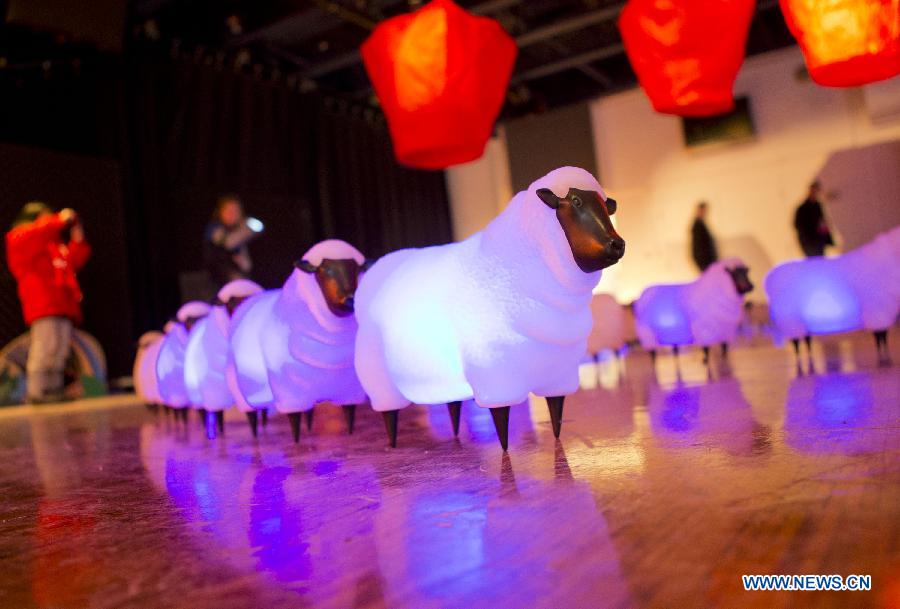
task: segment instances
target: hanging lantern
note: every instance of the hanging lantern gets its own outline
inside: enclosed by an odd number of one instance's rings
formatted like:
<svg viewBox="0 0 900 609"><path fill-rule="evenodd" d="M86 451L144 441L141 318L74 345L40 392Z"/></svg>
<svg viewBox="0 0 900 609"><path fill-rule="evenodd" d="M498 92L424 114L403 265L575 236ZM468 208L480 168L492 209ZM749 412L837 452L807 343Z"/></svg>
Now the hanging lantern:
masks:
<svg viewBox="0 0 900 609"><path fill-rule="evenodd" d="M365 42L361 51L366 70L374 86L387 119L397 160L408 167L438 169L473 160L481 156L503 102L517 51L516 44L495 20L471 15L449 0L434 0L417 11L382 22Z"/></svg>
<svg viewBox="0 0 900 609"><path fill-rule="evenodd" d="M755 0L630 0L621 13L619 25L626 52L641 85L657 112L691 117L710 116L731 111L734 106L732 87L744 57L747 36L755 7Z"/></svg>
<svg viewBox="0 0 900 609"><path fill-rule="evenodd" d="M896 0L781 0L781 8L789 28L801 46L811 78L820 85L838 87L857 86L885 79L900 74L900 2Z"/></svg>

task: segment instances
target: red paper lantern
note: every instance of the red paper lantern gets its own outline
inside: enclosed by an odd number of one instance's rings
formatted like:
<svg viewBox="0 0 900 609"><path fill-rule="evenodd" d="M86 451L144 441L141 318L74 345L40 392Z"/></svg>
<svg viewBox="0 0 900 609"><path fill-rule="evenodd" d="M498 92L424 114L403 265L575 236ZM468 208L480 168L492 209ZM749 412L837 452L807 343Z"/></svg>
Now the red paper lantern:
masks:
<svg viewBox="0 0 900 609"><path fill-rule="evenodd" d="M732 87L744 57L747 36L755 7L755 0L630 0L620 15L619 26L627 55L642 87L650 99L656 112L686 116L708 116L729 112L734 106Z"/></svg>
<svg viewBox="0 0 900 609"><path fill-rule="evenodd" d="M896 0L781 0L781 8L789 27L801 46L811 78L820 85L838 87L856 86L881 80L900 74L900 2Z"/></svg>
<svg viewBox="0 0 900 609"><path fill-rule="evenodd" d="M387 119L397 160L408 167L438 169L473 160L481 156L503 102L517 52L515 42L494 19L470 15L450 0L434 0L415 12L390 19L380 23L361 48L362 57Z"/></svg>

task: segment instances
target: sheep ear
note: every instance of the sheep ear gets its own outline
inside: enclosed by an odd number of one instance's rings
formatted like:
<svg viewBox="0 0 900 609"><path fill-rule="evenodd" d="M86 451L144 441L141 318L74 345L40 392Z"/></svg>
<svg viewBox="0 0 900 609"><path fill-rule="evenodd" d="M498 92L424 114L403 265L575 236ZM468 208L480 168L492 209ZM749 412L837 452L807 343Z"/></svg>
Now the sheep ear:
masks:
<svg viewBox="0 0 900 609"><path fill-rule="evenodd" d="M616 213L617 207L617 201L611 197L607 197L605 202L606 204L607 214L612 215Z"/></svg>
<svg viewBox="0 0 900 609"><path fill-rule="evenodd" d="M559 206L560 199L548 188L541 188L536 191L537 196L550 208L556 210Z"/></svg>
<svg viewBox="0 0 900 609"><path fill-rule="evenodd" d="M377 259L365 259L364 263L360 266L360 270L364 272L368 271L377 261Z"/></svg>
<svg viewBox="0 0 900 609"><path fill-rule="evenodd" d="M305 259L295 262L294 267L304 272L313 274L317 271L317 267Z"/></svg>

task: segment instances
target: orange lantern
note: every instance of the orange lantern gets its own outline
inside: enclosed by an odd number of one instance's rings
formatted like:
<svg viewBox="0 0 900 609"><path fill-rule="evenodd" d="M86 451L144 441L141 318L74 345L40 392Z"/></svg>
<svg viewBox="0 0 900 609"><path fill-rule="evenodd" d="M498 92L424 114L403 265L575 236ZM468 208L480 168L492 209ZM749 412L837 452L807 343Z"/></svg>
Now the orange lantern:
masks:
<svg viewBox="0 0 900 609"><path fill-rule="evenodd" d="M517 52L515 42L494 19L470 15L450 0L434 0L415 12L389 19L379 24L361 48L362 57L387 119L397 160L407 166L428 169L438 169L473 160L481 156L503 102Z"/></svg>
<svg viewBox="0 0 900 609"><path fill-rule="evenodd" d="M657 112L691 117L708 116L725 113L734 108L732 87L744 57L747 37L755 6L755 0L630 0L620 15L619 26L626 52L641 85Z"/></svg>
<svg viewBox="0 0 900 609"><path fill-rule="evenodd" d="M789 28L801 46L811 78L820 85L838 87L856 86L881 80L900 74L900 0L781 0L781 7Z"/></svg>

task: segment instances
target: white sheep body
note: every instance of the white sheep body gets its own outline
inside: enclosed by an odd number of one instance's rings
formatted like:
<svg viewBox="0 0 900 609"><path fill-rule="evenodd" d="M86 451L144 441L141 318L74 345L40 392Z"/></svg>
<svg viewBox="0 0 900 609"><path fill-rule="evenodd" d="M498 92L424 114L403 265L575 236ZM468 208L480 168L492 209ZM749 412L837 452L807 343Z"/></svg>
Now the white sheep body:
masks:
<svg viewBox="0 0 900 609"><path fill-rule="evenodd" d="M564 233L554 213L534 193L541 188L550 188L558 197L565 197L570 187L604 193L594 177L584 170L567 167L555 170L515 196L504 211L485 229L460 243L394 252L378 261L364 277L357 292L357 316L360 326L356 344L356 369L375 410L382 411L399 409L411 403L438 404L474 397L479 405L490 408L523 402L530 392L546 396L566 395L578 389L578 365L585 352L587 337L591 327L590 298L601 272L584 273L577 267Z"/></svg>
<svg viewBox="0 0 900 609"><path fill-rule="evenodd" d="M235 369L241 392L252 407L260 408L272 404L280 412L300 412L310 410L317 403L327 401L339 405L354 405L365 401L366 397L355 372L353 358L357 325L355 316L339 317L330 311L314 275L295 269L282 288L255 303L247 302L240 306L239 313L247 304L251 310L235 316L235 335L232 345L235 350ZM302 258L317 266L324 260L354 259L360 266L366 261L361 253L347 243L337 240L326 240L314 246ZM251 368L264 363L266 374L264 381L257 373L248 374L248 359L253 359ZM248 330L246 320L252 320L254 328Z"/></svg>
<svg viewBox="0 0 900 609"><path fill-rule="evenodd" d="M900 310L900 226L877 236L874 240L846 254L829 258L815 257L787 262L772 269L765 278L765 287L769 302L770 315L781 339L795 339L814 334L824 334L862 329L876 331L887 329L894 323Z"/></svg>
<svg viewBox="0 0 900 609"><path fill-rule="evenodd" d="M225 305L221 304L213 307L207 316L197 321L191 329L185 352L185 383L192 406L210 411L221 411L233 405L235 398L226 380L226 372L230 358L230 336L231 318ZM251 281L240 279L228 283L218 293L219 301L226 302L232 297L245 298L262 291L261 287Z"/></svg>
<svg viewBox="0 0 900 609"><path fill-rule="evenodd" d="M275 400L269 383L262 343L260 336L263 328L272 314L272 309L281 290L268 290L249 298L238 306L232 318L231 332L229 341L231 358L226 373L226 381L240 410L247 412L270 407Z"/></svg>
<svg viewBox="0 0 900 609"><path fill-rule="evenodd" d="M158 389L156 374L156 364L165 334L155 331L144 333L140 338L138 349L133 368L133 377L135 392L146 404L160 404L161 400Z"/></svg>
<svg viewBox="0 0 900 609"><path fill-rule="evenodd" d="M738 293L733 280L727 269L733 269L743 265L737 258L728 258L714 263L694 282L682 284L656 285L646 288L634 305L637 335L642 347L648 350L656 349L661 345L688 345L692 344L704 346L730 342L734 339L743 316L743 297Z"/></svg>
<svg viewBox="0 0 900 609"><path fill-rule="evenodd" d="M160 398L164 404L173 408L183 408L190 405L190 399L184 381L184 355L189 334L182 324L177 324L163 338L156 364L156 371Z"/></svg>

